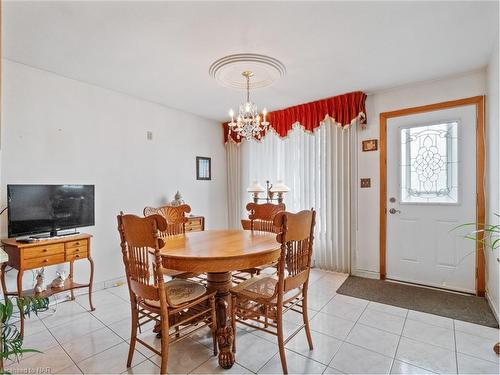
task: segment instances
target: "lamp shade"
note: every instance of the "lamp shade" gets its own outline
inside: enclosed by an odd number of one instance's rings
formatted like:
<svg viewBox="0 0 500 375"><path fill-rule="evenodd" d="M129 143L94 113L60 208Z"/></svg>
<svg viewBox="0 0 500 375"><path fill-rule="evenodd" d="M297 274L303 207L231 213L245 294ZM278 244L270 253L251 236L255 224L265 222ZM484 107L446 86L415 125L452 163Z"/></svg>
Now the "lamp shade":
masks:
<svg viewBox="0 0 500 375"><path fill-rule="evenodd" d="M247 189L248 192L264 192L265 190L265 188L257 181L253 181Z"/></svg>
<svg viewBox="0 0 500 375"><path fill-rule="evenodd" d="M290 188L285 185L282 180L278 180L277 183L274 184L270 190L273 193L287 192L290 191Z"/></svg>

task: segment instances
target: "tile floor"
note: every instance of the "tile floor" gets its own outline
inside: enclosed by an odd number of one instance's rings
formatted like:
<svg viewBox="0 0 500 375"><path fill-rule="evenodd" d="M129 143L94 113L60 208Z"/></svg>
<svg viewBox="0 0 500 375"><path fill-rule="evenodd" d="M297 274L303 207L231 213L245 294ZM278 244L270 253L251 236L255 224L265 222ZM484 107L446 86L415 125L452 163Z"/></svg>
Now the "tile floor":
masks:
<svg viewBox="0 0 500 375"><path fill-rule="evenodd" d="M499 374L499 359L491 349L500 336L498 330L459 321L336 294L346 275L313 270L311 278L310 315L315 350L309 351L304 334L299 334L287 344L287 360L290 373L338 374L422 374L426 373ZM97 310L90 314L86 295L80 296L75 301L56 304L56 310L27 320L25 347L39 348L43 353L26 353L19 363L12 363L8 366L12 373L125 373L140 374L159 373L159 357L137 344L132 368L126 369L130 319L126 285L96 292L94 300ZM211 339L207 330L171 346L169 356L169 373L215 373L268 374L281 372L278 349L273 336L247 329L240 329L237 336L238 346L236 365L226 372L217 366L217 359L211 355ZM286 329L291 331L298 324L300 316L293 312L285 313ZM140 336L157 347L159 342L149 329Z"/></svg>

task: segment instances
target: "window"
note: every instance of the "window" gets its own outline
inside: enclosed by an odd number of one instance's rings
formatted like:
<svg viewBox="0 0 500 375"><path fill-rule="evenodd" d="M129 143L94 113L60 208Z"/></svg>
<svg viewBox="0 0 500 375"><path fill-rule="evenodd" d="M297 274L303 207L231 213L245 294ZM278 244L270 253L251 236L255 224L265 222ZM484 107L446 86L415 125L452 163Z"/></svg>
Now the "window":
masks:
<svg viewBox="0 0 500 375"><path fill-rule="evenodd" d="M401 192L401 203L458 203L458 121L452 121L421 126L423 125L400 128Z"/></svg>

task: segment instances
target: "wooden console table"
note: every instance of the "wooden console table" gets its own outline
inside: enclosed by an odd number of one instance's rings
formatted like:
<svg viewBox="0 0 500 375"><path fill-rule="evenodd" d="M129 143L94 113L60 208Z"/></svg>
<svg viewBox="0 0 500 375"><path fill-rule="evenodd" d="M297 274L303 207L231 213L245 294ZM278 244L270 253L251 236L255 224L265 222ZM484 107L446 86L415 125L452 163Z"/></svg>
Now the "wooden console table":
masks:
<svg viewBox="0 0 500 375"><path fill-rule="evenodd" d="M90 241L92 236L88 234L77 235L37 241L30 243L22 243L13 238L5 239L1 240L5 251L9 257L9 261L1 265L1 282L5 299L10 296L36 295L42 297L48 297L54 294L70 291L72 300L74 300L74 289L81 288L88 288L89 292L89 304L92 311L96 310L95 309L92 302L92 289L94 270L94 263L91 257L90 248ZM63 288L52 288L47 284L47 290L40 293L35 294L33 289L23 290L22 283L24 271L40 268L51 265L61 264L67 262L71 265L68 277ZM84 284L80 284L73 281L73 268L74 262L81 259L87 259L90 263L90 278L88 283ZM5 279L5 269L7 265L12 267L18 270L17 279L17 291L13 292L7 291ZM21 334L24 335L24 319L21 313Z"/></svg>

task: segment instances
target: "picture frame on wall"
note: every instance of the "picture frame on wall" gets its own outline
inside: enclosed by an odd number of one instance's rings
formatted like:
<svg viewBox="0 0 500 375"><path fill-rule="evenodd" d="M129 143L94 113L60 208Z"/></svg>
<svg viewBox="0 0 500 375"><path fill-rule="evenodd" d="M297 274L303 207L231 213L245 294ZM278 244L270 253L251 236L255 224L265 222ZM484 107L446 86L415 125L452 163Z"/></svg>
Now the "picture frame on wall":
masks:
<svg viewBox="0 0 500 375"><path fill-rule="evenodd" d="M362 141L362 150L363 152L372 151L377 151L378 149L378 140L376 139L369 139L371 140L366 140Z"/></svg>
<svg viewBox="0 0 500 375"><path fill-rule="evenodd" d="M199 180L211 180L211 158L209 157L203 157L197 156L196 159L196 179Z"/></svg>

